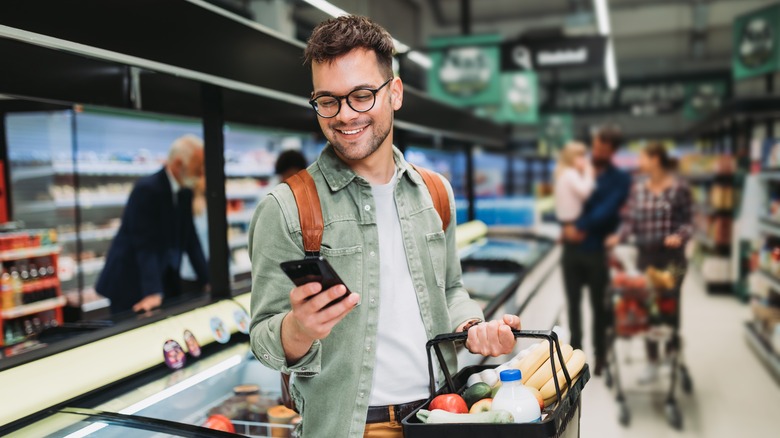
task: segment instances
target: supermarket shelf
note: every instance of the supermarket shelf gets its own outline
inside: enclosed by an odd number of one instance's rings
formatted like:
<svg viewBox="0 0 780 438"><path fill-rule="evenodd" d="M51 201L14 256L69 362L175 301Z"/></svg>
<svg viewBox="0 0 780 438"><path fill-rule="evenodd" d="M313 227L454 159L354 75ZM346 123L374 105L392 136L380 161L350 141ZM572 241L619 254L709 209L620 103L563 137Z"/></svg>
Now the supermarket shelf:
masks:
<svg viewBox="0 0 780 438"><path fill-rule="evenodd" d="M74 276L80 272L85 275L91 275L99 273L102 269L105 263L105 259L101 257L101 258L90 259L82 261L80 265L75 268Z"/></svg>
<svg viewBox="0 0 780 438"><path fill-rule="evenodd" d="M252 165L233 163L225 163L225 173L227 177L239 178L240 177L263 178L270 178L273 174L273 169L262 169L256 162Z"/></svg>
<svg viewBox="0 0 780 438"><path fill-rule="evenodd" d="M247 247L248 243L248 234L244 234L239 236L232 238L228 242L230 250Z"/></svg>
<svg viewBox="0 0 780 438"><path fill-rule="evenodd" d="M258 187L257 189L249 190L233 190L226 192L226 198L229 199L254 200L260 197L262 188Z"/></svg>
<svg viewBox="0 0 780 438"><path fill-rule="evenodd" d="M30 214L50 212L59 209L73 209L77 205L75 199L71 200L41 201L30 202L19 205L14 211L19 214ZM79 205L81 209L119 207L124 207L128 200L129 194L120 194L122 195L99 197L101 198L81 198Z"/></svg>
<svg viewBox="0 0 780 438"><path fill-rule="evenodd" d="M229 224L246 224L250 222L252 218L254 211L252 210L246 210L241 212L229 213L227 219Z"/></svg>
<svg viewBox="0 0 780 438"><path fill-rule="evenodd" d="M773 351L769 343L757 330L753 322L745 322L745 336L747 341L761 361L765 364L778 382L780 382L780 357L777 353Z"/></svg>
<svg viewBox="0 0 780 438"><path fill-rule="evenodd" d="M767 270L763 268L757 270L761 276L770 284L773 289L780 291L780 279Z"/></svg>
<svg viewBox="0 0 780 438"><path fill-rule="evenodd" d="M51 167L47 166L40 167L36 166L37 167L23 168L11 168L10 170L11 182L19 182L25 180L46 177L54 175L54 171Z"/></svg>
<svg viewBox="0 0 780 438"><path fill-rule="evenodd" d="M11 319L18 318L43 312L56 309L57 308L65 306L67 299L63 296L59 296L54 298L49 299L4 310L0 311L0 315L5 319Z"/></svg>
<svg viewBox="0 0 780 438"><path fill-rule="evenodd" d="M83 231L80 232L80 237L82 241L100 241L112 239L118 231L118 228L104 228L100 229L95 229ZM61 243L75 242L77 237L77 232L69 232L67 233L60 233L58 238Z"/></svg>
<svg viewBox="0 0 780 438"><path fill-rule="evenodd" d="M60 247L56 245L50 245L34 248L27 248L14 250L0 251L0 260L4 261L40 257L44 257L53 254L59 253Z"/></svg>
<svg viewBox="0 0 780 438"><path fill-rule="evenodd" d="M759 227L762 232L776 236L780 236L780 222L767 216L760 217L760 222Z"/></svg>
<svg viewBox="0 0 780 438"><path fill-rule="evenodd" d="M138 177L152 174L162 169L162 163L143 163L121 162L76 162L77 173L82 176L119 176ZM74 167L72 163L56 163L53 168L57 174L74 174Z"/></svg>

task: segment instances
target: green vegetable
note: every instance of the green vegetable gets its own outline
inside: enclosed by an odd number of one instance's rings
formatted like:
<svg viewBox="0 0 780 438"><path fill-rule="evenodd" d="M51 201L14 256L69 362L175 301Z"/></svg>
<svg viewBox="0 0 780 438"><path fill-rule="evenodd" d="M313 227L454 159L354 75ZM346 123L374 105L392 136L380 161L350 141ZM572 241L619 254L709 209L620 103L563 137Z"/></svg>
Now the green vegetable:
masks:
<svg viewBox="0 0 780 438"><path fill-rule="evenodd" d="M462 396L466 403L469 409L478 401L491 396L492 389L488 383L480 382L473 385L465 390Z"/></svg>
<svg viewBox="0 0 780 438"><path fill-rule="evenodd" d="M511 413L503 410L498 410L469 414L457 414L438 409L430 411L424 409L420 409L417 414L418 419L424 423L428 424L461 423L514 423L514 418Z"/></svg>

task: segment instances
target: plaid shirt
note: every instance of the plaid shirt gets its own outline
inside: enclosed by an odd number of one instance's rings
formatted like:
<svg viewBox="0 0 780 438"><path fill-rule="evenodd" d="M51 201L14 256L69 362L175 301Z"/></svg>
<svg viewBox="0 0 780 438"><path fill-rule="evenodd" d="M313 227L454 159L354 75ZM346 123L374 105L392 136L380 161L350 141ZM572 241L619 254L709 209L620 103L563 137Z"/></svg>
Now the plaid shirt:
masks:
<svg viewBox="0 0 780 438"><path fill-rule="evenodd" d="M691 237L693 229L691 216L692 196L689 187L679 180L658 195L651 193L646 184L646 178L633 183L631 191L622 216L622 221L618 234L623 243L633 236L635 245L650 246L662 246L666 237L674 234L680 237L684 245Z"/></svg>

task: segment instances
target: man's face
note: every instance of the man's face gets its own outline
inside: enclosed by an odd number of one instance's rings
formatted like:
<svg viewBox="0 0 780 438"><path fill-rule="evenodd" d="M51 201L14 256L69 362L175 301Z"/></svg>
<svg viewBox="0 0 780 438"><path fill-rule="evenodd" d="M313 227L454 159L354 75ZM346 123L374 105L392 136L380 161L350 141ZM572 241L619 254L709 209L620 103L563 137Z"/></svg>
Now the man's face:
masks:
<svg viewBox="0 0 780 438"><path fill-rule="evenodd" d="M181 185L190 189L195 189L202 180L205 186L205 179L203 179L204 173L204 153L202 149L196 149L193 153L193 155L188 163L182 162L182 171L180 175Z"/></svg>
<svg viewBox="0 0 780 438"><path fill-rule="evenodd" d="M594 166L600 168L607 167L612 161L614 150L610 144L600 140L598 135L594 135L592 142L592 161Z"/></svg>
<svg viewBox="0 0 780 438"><path fill-rule="evenodd" d="M392 132L394 111L400 109L402 102L403 88L400 79L396 78L376 93L376 100L373 109L362 113L354 111L347 103L345 98L341 102L341 109L335 117L329 118L317 117L324 135L333 146L338 155L346 161L359 161L369 156L382 146L389 146L392 142ZM382 74L375 53L364 49L356 49L330 62L312 63L313 90L312 99L324 95L344 96L359 88L377 88L390 78Z"/></svg>

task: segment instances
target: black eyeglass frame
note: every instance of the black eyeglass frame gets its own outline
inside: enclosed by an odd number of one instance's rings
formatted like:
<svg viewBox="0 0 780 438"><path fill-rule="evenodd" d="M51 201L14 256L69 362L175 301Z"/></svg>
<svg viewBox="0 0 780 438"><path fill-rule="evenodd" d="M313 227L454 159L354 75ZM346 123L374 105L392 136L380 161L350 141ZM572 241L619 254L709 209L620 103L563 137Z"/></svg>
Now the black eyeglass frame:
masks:
<svg viewBox="0 0 780 438"><path fill-rule="evenodd" d="M320 95L310 100L309 103L319 117L326 118L331 118L335 117L339 114L342 107L342 100L345 100L348 106L355 112L364 113L372 110L376 103L376 97L377 93L395 78L390 78L377 88L358 88L351 91L346 95L339 96L327 94ZM370 107L365 110L358 110L353 107L349 100L349 96L358 91L370 91L373 96L373 101ZM328 97L335 98L338 106L337 112L330 116L323 116L317 109L317 100L323 97Z"/></svg>

